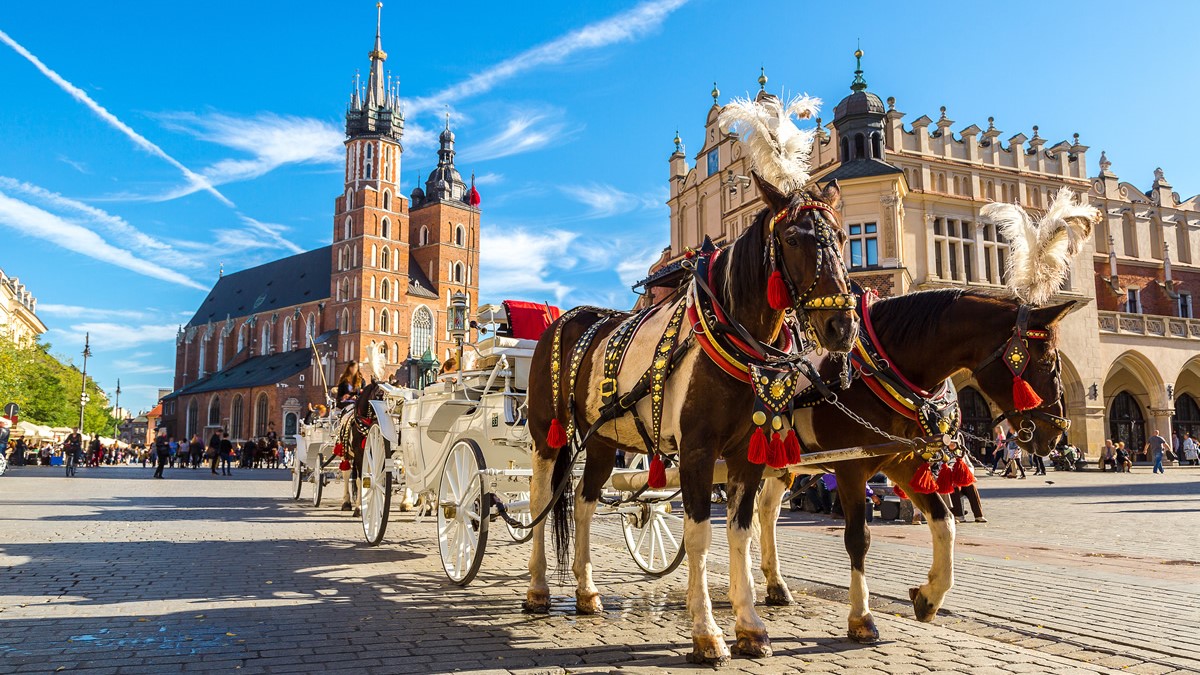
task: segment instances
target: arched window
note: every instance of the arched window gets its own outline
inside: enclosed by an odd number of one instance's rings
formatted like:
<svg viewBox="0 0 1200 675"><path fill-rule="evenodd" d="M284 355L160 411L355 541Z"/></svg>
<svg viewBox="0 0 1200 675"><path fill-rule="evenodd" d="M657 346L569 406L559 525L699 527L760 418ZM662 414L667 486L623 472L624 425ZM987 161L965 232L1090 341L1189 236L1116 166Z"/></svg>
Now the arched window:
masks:
<svg viewBox="0 0 1200 675"><path fill-rule="evenodd" d="M269 404L267 395L261 392L256 399L254 431L256 437L262 437L266 435L269 412L268 408Z"/></svg>
<svg viewBox="0 0 1200 675"><path fill-rule="evenodd" d="M879 159L883 159L882 140L880 133L874 132L871 136L872 157Z"/></svg>
<svg viewBox="0 0 1200 675"><path fill-rule="evenodd" d="M1184 393L1175 400L1175 414L1172 421L1174 431L1182 440L1185 433L1190 433L1193 439L1200 443L1200 407L1192 396Z"/></svg>
<svg viewBox="0 0 1200 675"><path fill-rule="evenodd" d="M339 329L342 334L347 334L350 330L350 314L349 309L344 309L341 315L341 318L339 324Z"/></svg>
<svg viewBox="0 0 1200 675"><path fill-rule="evenodd" d="M848 137L843 137L840 142L841 148L841 162L847 162L851 160L850 151L850 142Z"/></svg>
<svg viewBox="0 0 1200 675"><path fill-rule="evenodd" d="M389 239L391 235L390 234L390 222L388 218L384 217L381 221L380 230L380 236L385 239ZM390 198L390 196L385 193L385 197ZM385 209L387 208L385 205Z"/></svg>
<svg viewBox="0 0 1200 675"><path fill-rule="evenodd" d="M986 185L986 195L988 199L995 200L995 192L994 185L992 181L988 181Z"/></svg>
<svg viewBox="0 0 1200 675"><path fill-rule="evenodd" d="M316 321L315 314L310 313L307 319L306 326L306 335L303 342L306 347L309 346L309 339L316 339Z"/></svg>
<svg viewBox="0 0 1200 675"><path fill-rule="evenodd" d="M388 311L385 309L380 311L379 324L379 332L386 334L388 334L390 325Z"/></svg>
<svg viewBox="0 0 1200 675"><path fill-rule="evenodd" d="M855 135L854 140L854 158L857 159L863 158L865 154L865 139L863 134L860 133Z"/></svg>
<svg viewBox="0 0 1200 675"><path fill-rule="evenodd" d="M434 323L432 314L426 306L419 306L412 314L412 327L410 335L410 352L413 358L419 359L427 350L431 350L433 345Z"/></svg>
<svg viewBox="0 0 1200 675"><path fill-rule="evenodd" d="M937 177L937 189L939 192L946 193L946 179L945 174L939 173Z"/></svg>
<svg viewBox="0 0 1200 675"><path fill-rule="evenodd" d="M392 363L398 363L400 358L400 353L399 346L398 342L393 342L392 347Z"/></svg>
<svg viewBox="0 0 1200 675"><path fill-rule="evenodd" d="M243 440L243 421L244 417L243 402L243 397L239 394L234 397L231 407L230 424L229 432L231 440Z"/></svg>
<svg viewBox="0 0 1200 675"><path fill-rule="evenodd" d="M453 272L452 279L455 283L461 283L465 280L463 264L455 262L452 267Z"/></svg>
<svg viewBox="0 0 1200 675"><path fill-rule="evenodd" d="M284 421L284 438L291 441L297 433L298 427L298 419L295 413L290 412L285 414Z"/></svg>
<svg viewBox="0 0 1200 675"><path fill-rule="evenodd" d="M390 301L390 283L388 279L383 279L380 284L380 299L384 301Z"/></svg>
<svg viewBox="0 0 1200 675"><path fill-rule="evenodd" d="M364 178L369 180L374 178L374 158L373 145L367 142L365 152L365 159Z"/></svg>
<svg viewBox="0 0 1200 675"><path fill-rule="evenodd" d="M387 342L382 342L379 346L379 353L384 363L389 363L389 347Z"/></svg>
<svg viewBox="0 0 1200 675"><path fill-rule="evenodd" d="M269 355L272 351L272 347L271 340L272 336L271 325L269 321L264 321L260 334L259 355Z"/></svg>
<svg viewBox="0 0 1200 675"><path fill-rule="evenodd" d="M198 407L198 402L194 397L189 403L187 409L185 427L185 435L189 438L198 431L199 414Z"/></svg>
<svg viewBox="0 0 1200 675"><path fill-rule="evenodd" d="M383 194L383 209L388 211L392 210L391 209L392 196L390 190L385 190ZM385 228L383 236L386 237L388 236ZM385 223L386 225L386 218Z"/></svg>
<svg viewBox="0 0 1200 675"><path fill-rule="evenodd" d="M1110 426L1110 434L1114 442L1121 441L1125 442L1127 449L1132 453L1140 453L1146 442L1145 426L1144 419L1140 406L1134 397L1126 391L1122 391L1114 398L1110 408L1109 422Z"/></svg>
<svg viewBox="0 0 1200 675"><path fill-rule="evenodd" d="M962 421L961 429L965 432L981 438L989 438L993 437L991 412L987 403L980 393L972 387L966 387L959 391L959 398ZM985 450L979 441L968 440L968 445L982 461Z"/></svg>
<svg viewBox="0 0 1200 675"><path fill-rule="evenodd" d="M246 348L246 344L248 337L248 325L244 323L238 328L237 347L237 352L240 353Z"/></svg>
<svg viewBox="0 0 1200 675"><path fill-rule="evenodd" d="M352 237L353 231L352 219L349 217L347 217L344 222L343 229L343 239L349 239Z"/></svg>
<svg viewBox="0 0 1200 675"><path fill-rule="evenodd" d="M418 240L420 246L426 246L429 242L429 228L423 225L420 230L419 238Z"/></svg>
<svg viewBox="0 0 1200 675"><path fill-rule="evenodd" d="M284 321L281 347L281 351L291 351L293 347L293 323L291 317L286 317Z"/></svg>
<svg viewBox="0 0 1200 675"><path fill-rule="evenodd" d="M206 337L202 337L199 344L198 367L198 377L203 377L207 371L207 346L208 340Z"/></svg>
<svg viewBox="0 0 1200 675"><path fill-rule="evenodd" d="M353 194L352 190L348 188L345 194L345 201L344 206L346 211L353 210Z"/></svg>
<svg viewBox="0 0 1200 675"><path fill-rule="evenodd" d="M380 268L386 270L391 270L390 263L391 258L389 248L385 246L382 249L380 253Z"/></svg>
<svg viewBox="0 0 1200 675"><path fill-rule="evenodd" d="M218 333L217 350L217 361L215 370L218 371L222 370L225 362L225 336L223 331Z"/></svg>
<svg viewBox="0 0 1200 675"><path fill-rule="evenodd" d="M455 229L455 244L458 246L465 246L466 242L466 232L464 227L462 224L458 224Z"/></svg>
<svg viewBox="0 0 1200 675"><path fill-rule="evenodd" d="M215 395L211 398L209 405L207 423L209 427L218 427L220 424L220 401L219 396Z"/></svg>

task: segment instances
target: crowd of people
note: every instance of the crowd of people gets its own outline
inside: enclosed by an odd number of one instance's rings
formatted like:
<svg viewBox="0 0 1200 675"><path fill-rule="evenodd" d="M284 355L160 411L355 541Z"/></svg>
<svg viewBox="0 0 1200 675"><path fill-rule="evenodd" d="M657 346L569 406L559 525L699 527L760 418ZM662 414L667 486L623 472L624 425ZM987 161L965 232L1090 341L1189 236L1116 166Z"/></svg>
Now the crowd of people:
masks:
<svg viewBox="0 0 1200 675"><path fill-rule="evenodd" d="M239 443L230 439L228 431L222 429L214 431L205 443L198 434L193 434L190 439L178 440L168 435L165 429L160 430L154 441L155 478L165 478L165 468L190 468L194 470L206 465L213 475L232 476L232 468L253 469L265 468L269 469L290 468L294 450L281 442L274 428L274 424L270 423L266 434L258 439L247 439Z"/></svg>
<svg viewBox="0 0 1200 675"><path fill-rule="evenodd" d="M1159 430L1155 430L1140 451L1126 447L1126 442L1107 439L1100 451L1099 463L1102 471L1110 471L1120 473L1130 473L1135 459L1143 459L1153 462L1153 473L1165 473L1164 461L1178 461L1181 465L1200 466L1200 443L1188 432L1172 434L1171 442L1162 436Z"/></svg>

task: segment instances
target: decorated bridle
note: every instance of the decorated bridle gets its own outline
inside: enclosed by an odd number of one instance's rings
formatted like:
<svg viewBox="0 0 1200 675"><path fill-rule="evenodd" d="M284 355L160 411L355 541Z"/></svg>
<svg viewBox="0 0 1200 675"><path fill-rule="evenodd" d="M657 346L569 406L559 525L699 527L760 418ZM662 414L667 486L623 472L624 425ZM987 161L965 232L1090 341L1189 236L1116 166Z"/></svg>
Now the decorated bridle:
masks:
<svg viewBox="0 0 1200 675"><path fill-rule="evenodd" d="M845 269L835 231L824 219L814 218L814 232L817 242L817 254L816 267L811 284L800 293L784 266L780 264L779 240L775 233L775 226L792 215L798 216L801 211L812 210L824 212L835 223L840 222L837 213L828 205L818 201L805 199L802 203L779 211L769 220L766 255L770 272L767 288L768 301L772 309L781 311L794 308L804 323L804 311L826 309L853 310L858 300L853 293L839 293L817 296L812 294L828 265L836 275L839 269L845 275Z"/></svg>
<svg viewBox="0 0 1200 675"><path fill-rule="evenodd" d="M975 374L995 360L1000 359L1013 376L1013 392L1014 408L1003 412L992 421L993 427L1006 420L1020 419L1022 423L1034 418L1047 422L1066 432L1070 426L1070 420L1062 415L1049 412L1048 408L1057 407L1058 413L1065 413L1061 395L1054 402L1044 403L1042 399L1023 377L1031 359L1027 340L1048 340L1051 334L1049 330L1028 328L1028 319L1033 307L1021 304L1018 309L1017 316L1012 335L1008 341L981 362L974 370ZM1032 427L1022 424L1017 437L1026 442L1032 439ZM1056 351L1053 375L1056 382L1061 376L1061 359Z"/></svg>

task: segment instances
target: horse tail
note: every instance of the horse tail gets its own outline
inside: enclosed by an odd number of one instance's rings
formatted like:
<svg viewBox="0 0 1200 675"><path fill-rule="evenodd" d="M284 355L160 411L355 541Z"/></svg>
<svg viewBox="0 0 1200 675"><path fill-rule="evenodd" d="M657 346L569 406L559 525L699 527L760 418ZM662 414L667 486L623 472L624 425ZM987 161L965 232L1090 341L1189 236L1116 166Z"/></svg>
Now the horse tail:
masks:
<svg viewBox="0 0 1200 675"><path fill-rule="evenodd" d="M570 483L572 479L572 458L571 445L559 449L553 469L551 485L553 490L558 490L559 494L553 506L552 512L554 533L554 545L559 579L565 579L570 566L570 549L573 522L572 511L572 492Z"/></svg>

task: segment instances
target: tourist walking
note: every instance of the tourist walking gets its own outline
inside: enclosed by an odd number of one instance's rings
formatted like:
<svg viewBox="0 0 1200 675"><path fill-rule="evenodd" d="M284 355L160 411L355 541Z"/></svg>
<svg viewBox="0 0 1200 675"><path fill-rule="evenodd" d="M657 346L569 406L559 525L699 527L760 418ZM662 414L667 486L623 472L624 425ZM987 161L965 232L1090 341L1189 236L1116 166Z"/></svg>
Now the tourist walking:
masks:
<svg viewBox="0 0 1200 675"><path fill-rule="evenodd" d="M1155 430L1154 434L1148 440L1145 446L1146 450L1153 459L1154 464L1152 473L1166 473L1163 464L1164 455L1168 447L1167 442L1161 435L1159 430Z"/></svg>
<svg viewBox="0 0 1200 675"><path fill-rule="evenodd" d="M201 462L204 449L204 444L198 434L193 434L188 444L188 452L189 462L193 470L197 469Z"/></svg>
<svg viewBox="0 0 1200 675"><path fill-rule="evenodd" d="M210 467L213 474L217 474L217 469L220 459L222 440L222 435L223 431L219 430L215 430L208 441L208 446L206 452L206 456L210 461Z"/></svg>
<svg viewBox="0 0 1200 675"><path fill-rule="evenodd" d="M154 448L156 463L156 469L153 477L159 479L164 478L164 470L170 459L171 454L170 441L167 435L165 427L159 430L154 442Z"/></svg>
<svg viewBox="0 0 1200 675"><path fill-rule="evenodd" d="M231 462L234 451L234 447L228 436L228 432L222 431L218 449L218 453L221 459L222 476L232 476L232 467Z"/></svg>

